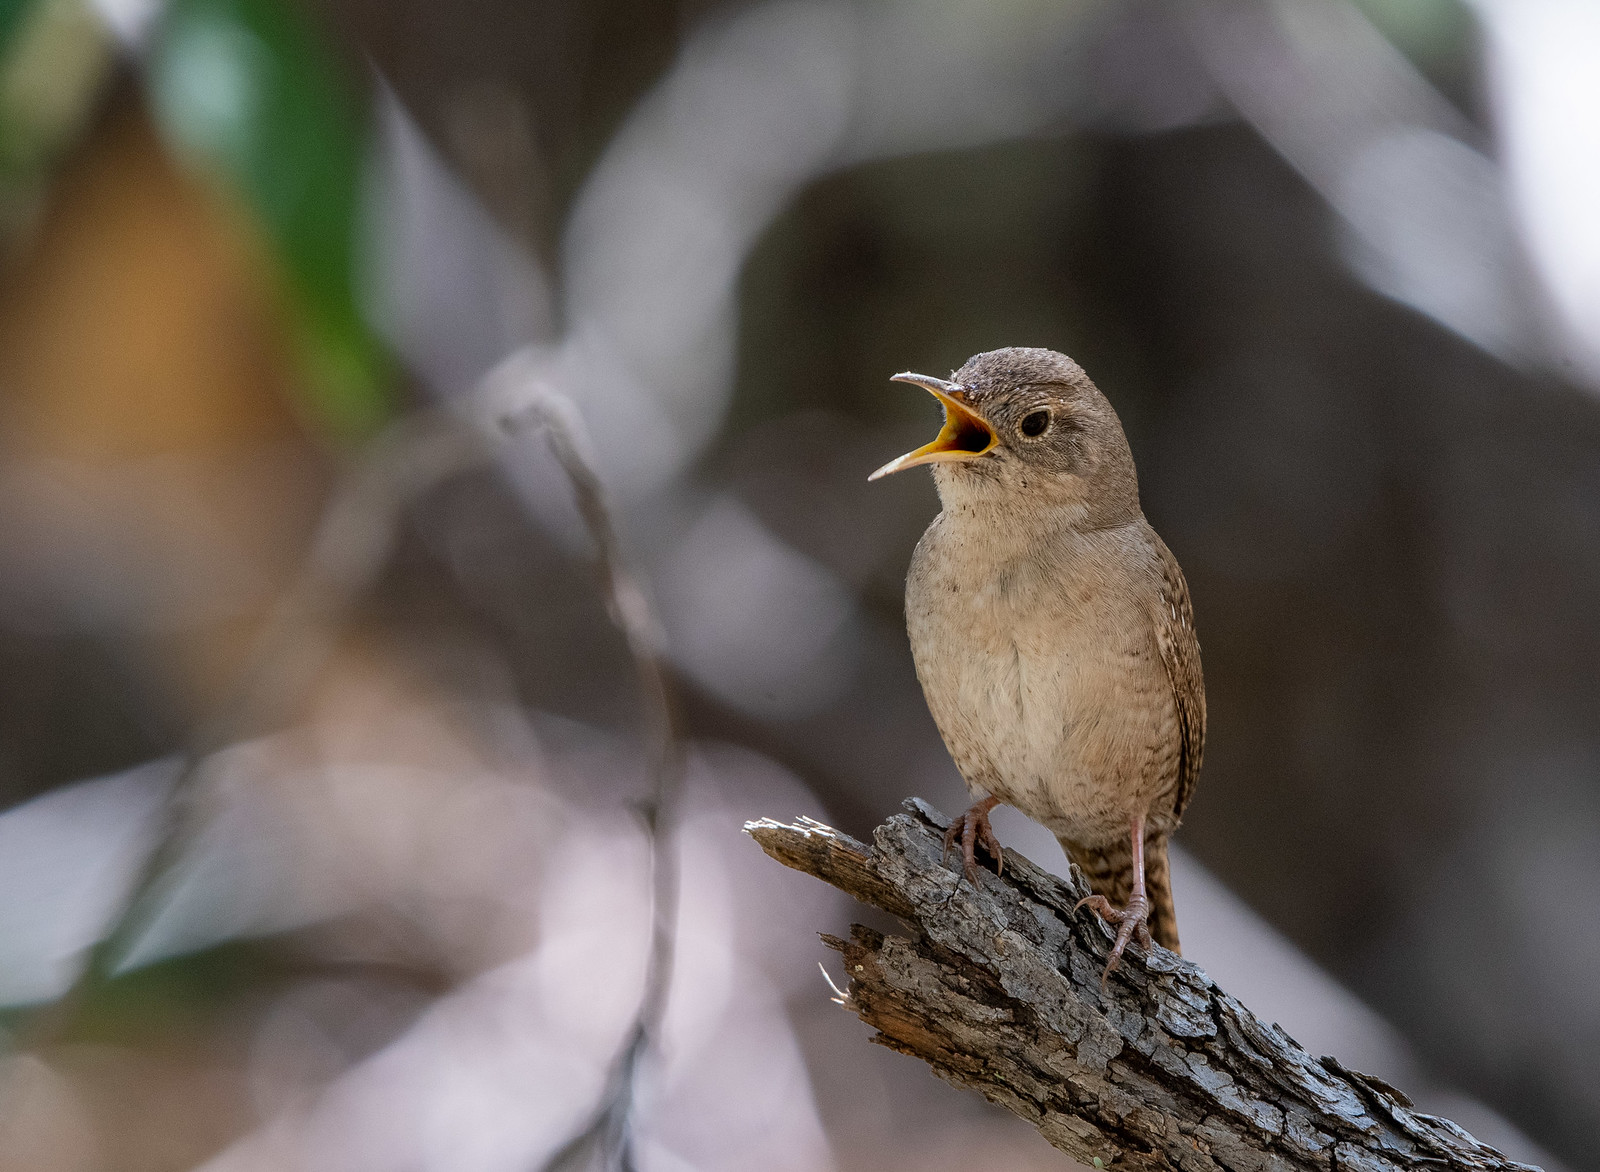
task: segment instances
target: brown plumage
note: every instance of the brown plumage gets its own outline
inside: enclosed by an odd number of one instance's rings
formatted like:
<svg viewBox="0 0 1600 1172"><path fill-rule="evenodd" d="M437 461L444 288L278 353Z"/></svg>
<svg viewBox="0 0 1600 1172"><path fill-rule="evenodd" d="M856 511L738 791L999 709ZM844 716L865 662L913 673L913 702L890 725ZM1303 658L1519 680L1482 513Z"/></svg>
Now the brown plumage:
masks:
<svg viewBox="0 0 1600 1172"><path fill-rule="evenodd" d="M946 424L936 441L887 465L874 476L931 463L943 507L919 543L907 578L907 621L916 667L932 713L958 768L978 801L952 828L971 876L978 844L999 856L987 815L995 804L1008 803L1051 829L1097 894L1086 901L1120 929L1106 972L1111 972L1129 940L1154 938L1176 951L1178 938L1167 868L1167 841L1192 796L1203 752L1206 704L1188 588L1176 560L1142 515L1132 457L1115 411L1076 362L1049 350L1013 348L977 355L947 381L914 375L895 376L931 390L946 406Z"/></svg>

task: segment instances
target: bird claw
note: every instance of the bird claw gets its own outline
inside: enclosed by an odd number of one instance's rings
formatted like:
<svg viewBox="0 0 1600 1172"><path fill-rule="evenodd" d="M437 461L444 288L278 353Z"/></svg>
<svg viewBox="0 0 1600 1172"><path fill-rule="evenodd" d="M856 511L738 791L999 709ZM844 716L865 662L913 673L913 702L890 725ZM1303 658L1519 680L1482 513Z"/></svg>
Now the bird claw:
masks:
<svg viewBox="0 0 1600 1172"><path fill-rule="evenodd" d="M961 845L964 875L975 888L978 884L978 866L976 856L976 846L980 845L995 859L997 875L1003 875L1004 863L1002 849L991 827L988 812L994 802L978 802L953 821L945 834L942 861L947 863L950 851L959 838Z"/></svg>
<svg viewBox="0 0 1600 1172"><path fill-rule="evenodd" d="M1135 939L1144 950L1152 948L1152 940L1148 927L1150 904L1148 898L1142 895L1133 895L1125 908L1118 909L1104 896L1096 894L1081 899L1074 907L1075 912L1085 906L1091 907L1105 922L1118 925L1117 935L1102 975L1101 985L1103 989L1112 971L1116 969L1129 942Z"/></svg>

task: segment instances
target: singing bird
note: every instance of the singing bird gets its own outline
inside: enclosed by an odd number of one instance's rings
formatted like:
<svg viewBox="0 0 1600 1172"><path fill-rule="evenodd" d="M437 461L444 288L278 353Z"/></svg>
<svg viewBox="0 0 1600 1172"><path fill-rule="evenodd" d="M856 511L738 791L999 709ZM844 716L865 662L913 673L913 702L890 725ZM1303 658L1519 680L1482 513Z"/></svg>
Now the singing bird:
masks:
<svg viewBox="0 0 1600 1172"><path fill-rule="evenodd" d="M975 355L947 380L907 372L892 378L930 391L944 407L945 424L935 440L877 469L870 479L929 464L943 506L917 545L907 578L906 619L918 678L943 739L976 802L949 829L946 852L959 840L967 877L975 882L977 845L1004 863L988 817L995 805L1008 804L1050 829L1095 892L1083 901L1118 930L1105 973L1114 970L1131 938L1180 949L1168 871L1167 844L1193 794L1203 752L1206 714L1200 656L1187 585L1176 559L1142 514L1133 457L1116 412L1077 362L1047 349L1009 348Z"/></svg>

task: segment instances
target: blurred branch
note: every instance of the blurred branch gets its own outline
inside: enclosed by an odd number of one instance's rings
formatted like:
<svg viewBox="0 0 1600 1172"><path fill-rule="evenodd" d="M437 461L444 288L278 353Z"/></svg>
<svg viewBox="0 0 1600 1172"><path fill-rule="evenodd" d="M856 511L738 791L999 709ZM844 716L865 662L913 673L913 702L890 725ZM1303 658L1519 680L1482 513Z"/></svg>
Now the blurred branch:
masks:
<svg viewBox="0 0 1600 1172"><path fill-rule="evenodd" d="M388 563L407 510L443 482L489 462L495 451L482 435L450 415L420 411L395 421L371 440L328 499L299 577L274 607L235 690L196 739L198 753L204 755L292 718L292 706L306 693L331 652L341 618L376 581Z"/></svg>
<svg viewBox="0 0 1600 1172"><path fill-rule="evenodd" d="M917 798L876 830L872 847L810 819L791 826L764 818L745 827L770 856L899 917L915 929L911 937L887 936L856 924L849 940L823 938L844 957L850 985L841 1002L878 1031L874 1041L925 1061L946 1081L973 1089L1033 1123L1050 1143L1087 1165L1192 1172L1223 1169L1395 1172L1429 1169L1527 1171L1449 1121L1417 1112L1403 1094L1328 1057L1317 1060L1215 985L1200 969L1161 948L1142 953L1114 973L1105 992L1099 983L1110 937L1098 917L1071 909L1089 891L1077 869L1064 881L1008 850L1004 878L985 871L976 889L943 863L945 818Z"/></svg>
<svg viewBox="0 0 1600 1172"><path fill-rule="evenodd" d="M301 572L270 614L237 684L195 731L160 812L153 843L124 899L69 992L34 1015L18 1041L19 1048L36 1049L62 1037L91 993L110 978L160 910L185 849L205 819L195 798L208 761L220 749L290 720L333 651L343 616L383 573L408 508L444 480L494 459L505 436L449 414L421 412L402 418L373 439L330 497ZM650 725L652 791L641 805L652 848L652 934L642 1002L592 1118L552 1159L550 1168L567 1167L597 1149L610 1167L633 1168L631 1121L637 1067L659 1035L668 999L678 898L678 868L671 842L684 769L682 743L668 673L660 651L662 637L649 602L625 561L580 417L572 402L525 377L521 351L486 375L485 387L515 382L517 408L499 419L504 433L540 427L572 487L580 515L596 546L602 590L631 654Z"/></svg>
<svg viewBox="0 0 1600 1172"><path fill-rule="evenodd" d="M685 770L677 710L662 653L662 633L645 593L625 560L581 417L572 401L523 374L519 404L502 422L509 432L532 426L542 429L575 494L576 504L596 548L598 570L612 619L626 639L652 732L652 792L642 807L651 845L652 931L643 995L628 1037L611 1070L598 1105L588 1121L544 1165L550 1172L580 1166L597 1150L606 1168L634 1169L630 1124L639 1062L659 1037L668 999L675 947L679 876L672 835ZM501 378L517 379L522 369L522 356L514 355L500 366Z"/></svg>

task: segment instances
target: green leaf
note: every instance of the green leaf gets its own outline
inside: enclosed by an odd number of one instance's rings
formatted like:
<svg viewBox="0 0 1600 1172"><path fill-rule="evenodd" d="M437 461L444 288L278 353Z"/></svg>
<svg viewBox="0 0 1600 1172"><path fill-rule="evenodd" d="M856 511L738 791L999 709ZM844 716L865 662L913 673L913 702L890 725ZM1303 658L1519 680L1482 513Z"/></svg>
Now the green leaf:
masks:
<svg viewBox="0 0 1600 1172"><path fill-rule="evenodd" d="M79 135L110 68L112 55L110 36L103 22L85 0L0 0L0 185L6 201L30 200L65 146ZM17 215L0 215L8 229L18 226Z"/></svg>
<svg viewBox="0 0 1600 1172"><path fill-rule="evenodd" d="M366 111L347 85L339 61L296 5L277 0L175 0L162 21L149 64L149 84L159 124L177 149L229 187L253 215L280 262L302 349L316 418L336 433L347 436L368 431L389 414L389 370L384 353L359 311L362 184L368 150Z"/></svg>
<svg viewBox="0 0 1600 1172"><path fill-rule="evenodd" d="M33 6L33 0L0 0L0 59L10 50L12 38L20 26L28 9Z"/></svg>

